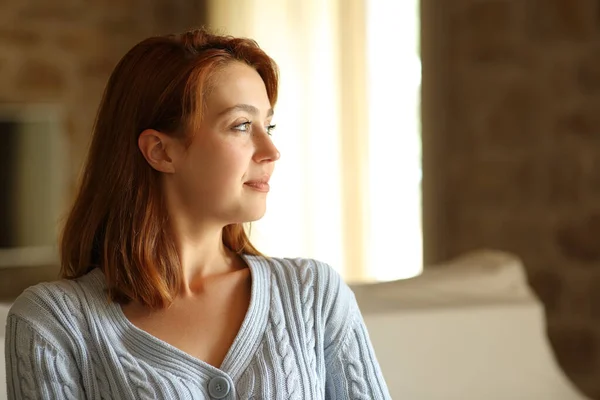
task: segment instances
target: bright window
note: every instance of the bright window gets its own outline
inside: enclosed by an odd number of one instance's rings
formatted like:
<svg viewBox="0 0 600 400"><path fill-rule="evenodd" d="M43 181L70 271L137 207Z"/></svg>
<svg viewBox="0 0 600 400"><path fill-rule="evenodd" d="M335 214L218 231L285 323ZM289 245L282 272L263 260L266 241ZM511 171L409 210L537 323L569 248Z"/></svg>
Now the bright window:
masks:
<svg viewBox="0 0 600 400"><path fill-rule="evenodd" d="M421 187L420 85L421 81L421 70L419 44L419 4L417 0L367 0L367 56L369 128L369 182L370 238L367 255L369 273L375 280L387 280L407 278L420 274L422 268Z"/></svg>
<svg viewBox="0 0 600 400"><path fill-rule="evenodd" d="M286 2L275 0L213 0L210 4L210 25L229 34L251 37L276 60L281 70L280 95L276 109L277 130L273 138L282 155L273 176L266 217L252 225L251 238L260 250L272 256L316 258L329 263L349 280L388 280L406 278L419 274L422 268L420 165L420 64L418 46L418 0L371 0L347 2L339 0L309 0ZM352 108L362 111L361 116L344 108L341 89L348 89L347 85L358 85L355 93L367 95L353 97ZM369 149L358 148L358 156L345 154L341 141L352 135ZM351 201L342 193L356 179L362 201ZM366 61L364 66L346 65L343 52L353 52L352 60ZM361 249L348 248L348 234ZM356 38L363 39L364 49L352 42ZM352 40L341 34L344 28L353 35ZM347 215L358 217L353 223L348 224ZM350 3L355 12L348 12ZM364 33L356 30L365 27Z"/></svg>

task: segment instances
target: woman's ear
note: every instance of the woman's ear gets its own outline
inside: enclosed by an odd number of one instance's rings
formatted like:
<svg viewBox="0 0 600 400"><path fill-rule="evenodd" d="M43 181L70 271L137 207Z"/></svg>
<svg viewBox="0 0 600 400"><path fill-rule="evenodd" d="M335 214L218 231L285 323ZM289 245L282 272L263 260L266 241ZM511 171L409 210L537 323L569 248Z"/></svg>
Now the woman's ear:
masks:
<svg viewBox="0 0 600 400"><path fill-rule="evenodd" d="M174 139L158 131L151 129L146 129L138 136L138 146L142 154L151 167L158 171L166 173L173 173L175 170L173 159L174 154L169 154L176 151L175 146Z"/></svg>

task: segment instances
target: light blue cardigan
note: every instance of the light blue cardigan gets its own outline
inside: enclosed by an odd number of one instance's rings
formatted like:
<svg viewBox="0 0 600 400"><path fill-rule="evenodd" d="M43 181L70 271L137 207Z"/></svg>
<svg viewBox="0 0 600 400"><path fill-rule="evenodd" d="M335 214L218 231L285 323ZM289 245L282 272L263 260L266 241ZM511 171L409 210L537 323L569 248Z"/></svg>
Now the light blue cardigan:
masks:
<svg viewBox="0 0 600 400"><path fill-rule="evenodd" d="M251 303L241 328L220 369L214 367L191 356L137 328L127 320L118 304L109 302L105 293L106 286L103 273L97 269L74 281L65 280L37 285L25 291L14 303L7 321L6 356L8 393L9 399L191 399L357 399L374 400L390 398L353 293L334 270L324 263L306 259L274 259L255 256L244 256L252 275Z"/></svg>

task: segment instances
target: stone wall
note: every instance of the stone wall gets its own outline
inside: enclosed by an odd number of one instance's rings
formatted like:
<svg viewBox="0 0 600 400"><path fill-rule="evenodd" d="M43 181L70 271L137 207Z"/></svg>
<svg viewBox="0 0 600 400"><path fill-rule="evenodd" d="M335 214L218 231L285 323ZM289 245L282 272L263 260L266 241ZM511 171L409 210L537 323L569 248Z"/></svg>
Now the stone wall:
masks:
<svg viewBox="0 0 600 400"><path fill-rule="evenodd" d="M110 73L121 57L136 43L148 36L182 31L205 23L205 0L22 0L18 1L0 0L0 103L48 103L63 108L65 117L63 125L69 148L69 186L74 189L83 159L85 157L93 123L100 99ZM30 284L56 275L58 267L52 266L33 269L13 270L0 270L0 300L12 298Z"/></svg>
<svg viewBox="0 0 600 400"><path fill-rule="evenodd" d="M15 1L1 0L0 5L0 102L52 103L64 106L67 116L66 129L71 145L73 171L76 175L86 150L94 117L108 76L120 58L137 42L150 35L175 32L204 23L203 2L199 0L61 0L45 1L41 0Z"/></svg>
<svg viewBox="0 0 600 400"><path fill-rule="evenodd" d="M600 215L600 1L593 0L423 0L423 130L425 259L429 263L442 261L474 248L489 247L511 251L521 256L527 268L530 283L547 308L548 333L559 363L571 379L592 398L600 399Z"/></svg>

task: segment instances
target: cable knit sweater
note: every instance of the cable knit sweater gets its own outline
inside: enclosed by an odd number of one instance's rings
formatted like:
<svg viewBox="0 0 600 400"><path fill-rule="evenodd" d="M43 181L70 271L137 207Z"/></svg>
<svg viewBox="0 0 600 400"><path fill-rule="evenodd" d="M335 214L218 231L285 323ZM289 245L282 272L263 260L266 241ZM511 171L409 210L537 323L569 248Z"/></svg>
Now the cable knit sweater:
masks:
<svg viewBox="0 0 600 400"><path fill-rule="evenodd" d="M252 284L250 305L241 327L221 367L216 368L193 357L136 327L126 318L119 304L108 301L103 273L97 269L76 280L40 284L26 290L14 303L7 321L6 358L9 399L302 399L386 399L390 398L353 293L334 270L324 263L305 259L274 259L252 256L243 256L251 271Z"/></svg>

